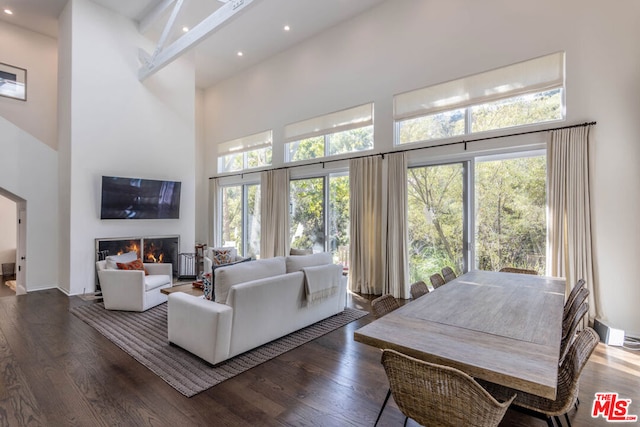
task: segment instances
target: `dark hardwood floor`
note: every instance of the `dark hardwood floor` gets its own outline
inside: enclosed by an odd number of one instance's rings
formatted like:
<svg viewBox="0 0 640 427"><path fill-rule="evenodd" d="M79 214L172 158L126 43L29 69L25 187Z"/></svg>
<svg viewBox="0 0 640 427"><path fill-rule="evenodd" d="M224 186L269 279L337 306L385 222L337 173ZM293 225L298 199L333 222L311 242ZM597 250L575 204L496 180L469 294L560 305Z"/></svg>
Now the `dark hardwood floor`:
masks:
<svg viewBox="0 0 640 427"><path fill-rule="evenodd" d="M76 297L68 297L56 290L45 290L24 295L0 297L0 426L237 426L372 426L389 386L380 362L380 351L353 341L353 331L372 320L370 315L259 366L191 398L184 397L93 329L67 311L72 306L91 303ZM630 413L640 415L640 354L600 344L583 372L580 390L580 408L570 414L574 427L608 425L602 418L592 420L590 412L595 392L610 391L632 400ZM545 421L511 410L501 425L507 426L546 426ZM384 426L401 426L405 419L391 400L378 424ZM369 298L351 295L349 305L369 311Z"/></svg>

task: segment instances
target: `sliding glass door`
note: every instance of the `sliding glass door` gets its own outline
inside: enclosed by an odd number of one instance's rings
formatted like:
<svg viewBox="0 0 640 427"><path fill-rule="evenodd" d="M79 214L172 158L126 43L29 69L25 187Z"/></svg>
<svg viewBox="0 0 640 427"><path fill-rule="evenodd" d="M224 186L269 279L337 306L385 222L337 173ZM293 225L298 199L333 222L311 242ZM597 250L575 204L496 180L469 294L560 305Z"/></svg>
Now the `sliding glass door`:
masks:
<svg viewBox="0 0 640 427"><path fill-rule="evenodd" d="M408 173L408 221L410 258L409 263L411 281L427 280L430 275L440 271L445 266L451 266L458 275L465 270L465 202L465 163L454 163L450 164L409 168Z"/></svg>

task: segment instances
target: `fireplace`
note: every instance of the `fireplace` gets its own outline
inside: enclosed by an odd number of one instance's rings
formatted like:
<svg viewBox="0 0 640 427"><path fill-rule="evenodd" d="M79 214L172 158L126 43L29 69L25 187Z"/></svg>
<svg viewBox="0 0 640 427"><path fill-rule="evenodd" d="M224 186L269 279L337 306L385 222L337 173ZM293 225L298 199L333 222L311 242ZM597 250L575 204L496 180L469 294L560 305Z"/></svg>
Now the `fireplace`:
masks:
<svg viewBox="0 0 640 427"><path fill-rule="evenodd" d="M179 241L179 236L153 236L149 237L136 237L114 238L95 239L96 253L96 261L103 260L108 256L121 254L132 251L137 252L139 257L146 263L172 263L173 277L178 277Z"/></svg>

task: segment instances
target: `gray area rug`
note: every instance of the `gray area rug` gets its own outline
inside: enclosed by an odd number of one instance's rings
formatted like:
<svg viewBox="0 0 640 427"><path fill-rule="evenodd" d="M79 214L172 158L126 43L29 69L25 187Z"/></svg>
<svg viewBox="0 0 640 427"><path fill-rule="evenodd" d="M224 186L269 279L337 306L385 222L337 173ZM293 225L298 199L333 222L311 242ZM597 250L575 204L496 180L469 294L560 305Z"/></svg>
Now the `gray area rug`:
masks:
<svg viewBox="0 0 640 427"><path fill-rule="evenodd" d="M185 396L191 397L221 382L347 324L366 315L366 311L348 308L343 312L214 366L180 348L169 344L167 338L167 302L142 313L106 310L102 302L73 308L69 311L94 328L140 363L145 366Z"/></svg>

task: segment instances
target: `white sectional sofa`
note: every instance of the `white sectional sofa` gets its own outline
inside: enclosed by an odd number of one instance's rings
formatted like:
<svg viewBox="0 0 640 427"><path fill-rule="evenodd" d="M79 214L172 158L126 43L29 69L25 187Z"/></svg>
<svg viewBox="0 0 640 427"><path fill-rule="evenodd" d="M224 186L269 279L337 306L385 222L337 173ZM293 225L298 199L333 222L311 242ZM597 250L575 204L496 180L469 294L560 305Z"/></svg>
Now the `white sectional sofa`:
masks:
<svg viewBox="0 0 640 427"><path fill-rule="evenodd" d="M216 364L338 313L344 310L346 298L346 281L342 275L342 266L333 264L330 252L304 256L279 257L247 262L215 269L214 285L217 302L179 292L168 295L168 338L170 342L185 349L212 364Z"/></svg>

